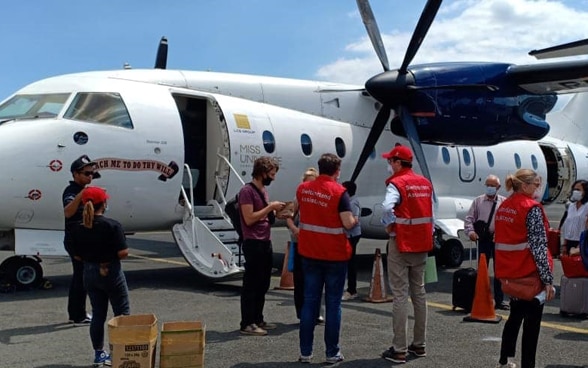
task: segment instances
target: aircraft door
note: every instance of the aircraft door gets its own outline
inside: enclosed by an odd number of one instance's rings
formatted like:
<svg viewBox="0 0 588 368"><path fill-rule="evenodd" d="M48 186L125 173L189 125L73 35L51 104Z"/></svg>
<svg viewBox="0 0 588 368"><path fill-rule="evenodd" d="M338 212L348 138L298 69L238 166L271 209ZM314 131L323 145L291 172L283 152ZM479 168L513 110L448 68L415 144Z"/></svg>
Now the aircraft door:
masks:
<svg viewBox="0 0 588 368"><path fill-rule="evenodd" d="M184 161L190 168L193 181L194 205L201 205L206 203L206 199L207 141L207 101L202 98L196 98L192 96L178 95L173 95L179 112L182 124L184 144ZM189 197L189 180L184 168L182 185Z"/></svg>
<svg viewBox="0 0 588 368"><path fill-rule="evenodd" d="M458 146L456 149L459 162L459 176L461 181L466 182L471 182L474 180L476 173L476 165L474 153L471 147Z"/></svg>

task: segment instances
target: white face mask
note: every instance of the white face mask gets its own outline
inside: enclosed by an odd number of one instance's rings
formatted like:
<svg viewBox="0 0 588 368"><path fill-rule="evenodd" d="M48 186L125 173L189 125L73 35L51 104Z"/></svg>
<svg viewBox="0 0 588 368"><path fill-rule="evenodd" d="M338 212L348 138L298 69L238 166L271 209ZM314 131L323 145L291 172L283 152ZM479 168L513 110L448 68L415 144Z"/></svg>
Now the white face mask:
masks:
<svg viewBox="0 0 588 368"><path fill-rule="evenodd" d="M535 190L533 194L533 199L534 199L539 202L541 202L543 198L543 192L541 191L541 187L540 187Z"/></svg>
<svg viewBox="0 0 588 368"><path fill-rule="evenodd" d="M485 189L485 194L488 196L495 196L497 192L497 188L495 187L490 186L486 186Z"/></svg>
<svg viewBox="0 0 588 368"><path fill-rule="evenodd" d="M575 202L576 202L582 199L582 191L578 190L573 190L572 194L570 197L570 201Z"/></svg>
<svg viewBox="0 0 588 368"><path fill-rule="evenodd" d="M388 173L393 174L394 172L394 171L391 165L388 165L387 168Z"/></svg>

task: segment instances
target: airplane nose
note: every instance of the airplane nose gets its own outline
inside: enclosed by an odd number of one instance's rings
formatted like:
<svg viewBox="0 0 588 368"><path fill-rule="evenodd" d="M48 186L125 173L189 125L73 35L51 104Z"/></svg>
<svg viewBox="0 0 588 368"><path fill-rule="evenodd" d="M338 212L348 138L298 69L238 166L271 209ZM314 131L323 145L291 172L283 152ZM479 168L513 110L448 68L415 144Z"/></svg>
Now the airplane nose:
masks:
<svg viewBox="0 0 588 368"><path fill-rule="evenodd" d="M6 231L17 227L50 229L61 228L63 220L60 195L60 191L67 183L67 179L63 180L64 165L61 158L63 154L56 145L58 132L55 119L39 119L32 121L14 121L0 124L0 231Z"/></svg>

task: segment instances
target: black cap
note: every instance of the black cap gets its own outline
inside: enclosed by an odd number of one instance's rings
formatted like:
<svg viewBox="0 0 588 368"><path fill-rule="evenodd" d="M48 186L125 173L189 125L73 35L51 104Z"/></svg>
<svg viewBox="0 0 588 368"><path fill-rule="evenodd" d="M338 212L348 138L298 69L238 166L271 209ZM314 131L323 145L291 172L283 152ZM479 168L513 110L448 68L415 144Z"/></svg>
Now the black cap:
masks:
<svg viewBox="0 0 588 368"><path fill-rule="evenodd" d="M95 166L96 162L92 161L87 155L82 155L74 161L72 163L70 169L71 173L73 173L82 170L84 167L89 166ZM100 174L96 171L93 176L94 180L100 177Z"/></svg>

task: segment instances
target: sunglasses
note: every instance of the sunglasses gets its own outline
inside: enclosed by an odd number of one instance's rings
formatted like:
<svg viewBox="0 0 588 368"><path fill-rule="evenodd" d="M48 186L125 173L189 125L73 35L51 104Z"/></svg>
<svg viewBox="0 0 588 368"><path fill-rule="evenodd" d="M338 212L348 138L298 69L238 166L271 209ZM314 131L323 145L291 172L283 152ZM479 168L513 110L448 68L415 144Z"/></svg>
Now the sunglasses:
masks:
<svg viewBox="0 0 588 368"><path fill-rule="evenodd" d="M93 176L94 174L94 172L92 171L81 171L78 173L86 176Z"/></svg>

